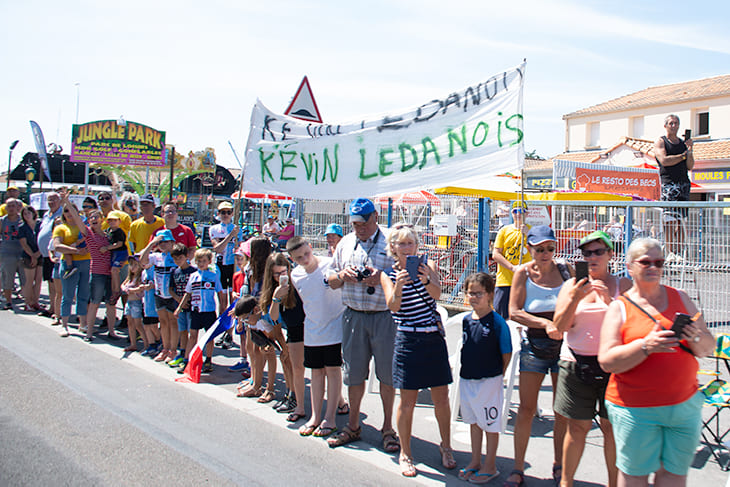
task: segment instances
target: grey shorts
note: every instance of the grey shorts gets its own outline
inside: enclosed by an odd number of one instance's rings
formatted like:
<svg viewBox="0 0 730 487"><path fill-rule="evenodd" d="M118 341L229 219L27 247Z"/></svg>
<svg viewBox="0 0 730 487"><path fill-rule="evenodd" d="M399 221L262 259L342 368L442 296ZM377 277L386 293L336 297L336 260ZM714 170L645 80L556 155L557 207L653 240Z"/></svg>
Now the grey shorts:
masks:
<svg viewBox="0 0 730 487"><path fill-rule="evenodd" d="M12 290L14 285L15 274L18 273L21 285L25 283L25 274L20 257L0 256L0 280L2 285L2 289L7 290Z"/></svg>
<svg viewBox="0 0 730 487"><path fill-rule="evenodd" d="M108 300L111 294L111 275L93 274L92 273L90 283L90 302L92 303L99 304Z"/></svg>
<svg viewBox="0 0 730 487"><path fill-rule="evenodd" d="M386 385L392 385L392 365L396 327L393 321L390 311L368 312L361 312L346 307L343 317L343 335L342 348L344 365L343 370L344 383L349 386L354 386L362 384L368 379L370 359L374 356L376 375L379 381Z"/></svg>

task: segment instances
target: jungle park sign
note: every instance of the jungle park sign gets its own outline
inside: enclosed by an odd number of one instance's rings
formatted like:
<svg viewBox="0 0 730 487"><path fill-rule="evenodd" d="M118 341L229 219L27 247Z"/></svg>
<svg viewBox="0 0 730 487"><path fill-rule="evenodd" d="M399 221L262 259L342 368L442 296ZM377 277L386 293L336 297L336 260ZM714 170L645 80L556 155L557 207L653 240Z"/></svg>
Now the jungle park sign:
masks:
<svg viewBox="0 0 730 487"><path fill-rule="evenodd" d="M74 162L119 165L152 166L166 166L165 133L141 124L127 121L125 125L119 125L116 120L103 120L73 126L71 155L70 160Z"/></svg>
<svg viewBox="0 0 730 487"><path fill-rule="evenodd" d="M311 123L271 112L258 100L253 109L246 153L244 191L279 193L294 197L314 199L348 199L358 195L376 196L447 185L453 181L499 174L522 166L524 160L522 98L525 63L517 67L500 73L467 88L427 102L415 108L398 113L365 118L354 123L330 124Z"/></svg>

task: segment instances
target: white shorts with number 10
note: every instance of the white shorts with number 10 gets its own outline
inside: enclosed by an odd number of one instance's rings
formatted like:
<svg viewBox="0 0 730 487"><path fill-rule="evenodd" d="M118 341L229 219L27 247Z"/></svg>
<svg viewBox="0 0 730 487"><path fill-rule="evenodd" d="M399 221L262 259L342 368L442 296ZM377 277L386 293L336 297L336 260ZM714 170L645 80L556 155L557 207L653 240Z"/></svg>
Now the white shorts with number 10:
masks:
<svg viewBox="0 0 730 487"><path fill-rule="evenodd" d="M503 397L503 375L478 380L460 379L460 403L462 420L468 424L477 424L483 431L491 433L501 433Z"/></svg>

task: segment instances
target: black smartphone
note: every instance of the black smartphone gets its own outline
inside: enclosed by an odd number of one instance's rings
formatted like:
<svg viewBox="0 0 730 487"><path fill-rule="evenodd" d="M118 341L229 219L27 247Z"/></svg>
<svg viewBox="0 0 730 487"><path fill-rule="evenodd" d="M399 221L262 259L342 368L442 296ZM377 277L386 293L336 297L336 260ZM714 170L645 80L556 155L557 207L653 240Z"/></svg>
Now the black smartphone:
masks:
<svg viewBox="0 0 730 487"><path fill-rule="evenodd" d="M414 282L418 279L418 272L419 266L422 260L420 256L416 255L408 255L406 261L406 269L409 275L410 279Z"/></svg>
<svg viewBox="0 0 730 487"><path fill-rule="evenodd" d="M682 332L685 326L689 325L692 321L692 317L689 315L681 313L676 313L674 321L672 325L671 329L675 334L677 338L681 338Z"/></svg>
<svg viewBox="0 0 730 487"><path fill-rule="evenodd" d="M685 141L690 139L691 137L691 129L686 129L684 133L684 139Z"/></svg>
<svg viewBox="0 0 730 487"><path fill-rule="evenodd" d="M576 282L578 282L584 278L588 278L588 262L580 260L575 262Z"/></svg>

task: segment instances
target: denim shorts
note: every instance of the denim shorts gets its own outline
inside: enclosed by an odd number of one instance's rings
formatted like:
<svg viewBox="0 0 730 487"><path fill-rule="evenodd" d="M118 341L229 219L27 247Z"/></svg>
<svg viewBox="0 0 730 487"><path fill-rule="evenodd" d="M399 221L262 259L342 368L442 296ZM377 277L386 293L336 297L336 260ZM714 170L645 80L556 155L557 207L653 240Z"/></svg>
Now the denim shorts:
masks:
<svg viewBox="0 0 730 487"><path fill-rule="evenodd" d="M546 360L535 356L526 337L522 339L520 355L520 372L535 372L544 374L551 373L559 374L559 370L558 359L552 360Z"/></svg>
<svg viewBox="0 0 730 487"><path fill-rule="evenodd" d="M90 303L99 304L108 300L111 294L111 275L93 274L92 273L90 283Z"/></svg>
<svg viewBox="0 0 730 487"><path fill-rule="evenodd" d="M115 250L111 252L111 263L112 267L117 268L121 268L127 263L128 259L128 253L125 247L119 250Z"/></svg>
<svg viewBox="0 0 730 487"><path fill-rule="evenodd" d="M191 310L181 311L178 317L177 321L178 331L181 332L186 331L190 331L191 327Z"/></svg>
<svg viewBox="0 0 730 487"><path fill-rule="evenodd" d="M128 300L126 306L125 314L132 318L143 318L143 305L142 300Z"/></svg>

